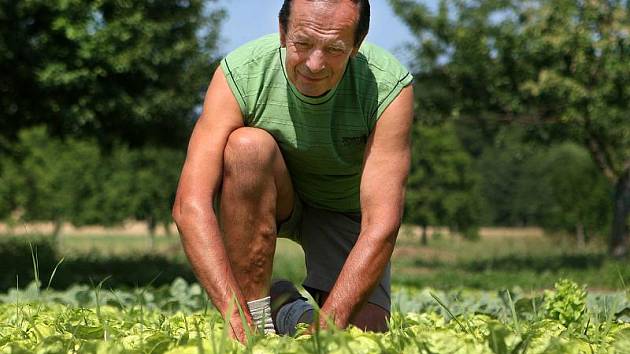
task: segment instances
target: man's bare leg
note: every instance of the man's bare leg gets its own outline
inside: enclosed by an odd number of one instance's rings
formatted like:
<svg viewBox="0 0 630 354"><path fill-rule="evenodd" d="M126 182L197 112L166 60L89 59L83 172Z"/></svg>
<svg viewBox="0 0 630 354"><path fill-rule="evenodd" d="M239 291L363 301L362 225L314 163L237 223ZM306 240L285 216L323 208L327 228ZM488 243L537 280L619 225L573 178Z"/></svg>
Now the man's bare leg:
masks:
<svg viewBox="0 0 630 354"><path fill-rule="evenodd" d="M245 297L249 301L267 296L269 290L277 232L277 223L290 217L294 201L294 193L289 174L277 144L270 134L260 129L246 127L238 129L230 135L224 154L224 172L222 186L220 218L225 238L225 243L234 274ZM376 305L366 303L350 322L360 328L375 331L386 331L388 312ZM322 301L329 295L325 292Z"/></svg>
<svg viewBox="0 0 630 354"><path fill-rule="evenodd" d="M277 222L287 220L292 213L294 193L289 174L277 144L271 135L265 131L257 128L244 127L236 130L230 135L224 153L224 168L220 209L220 220L225 239L226 247L234 275L247 301L268 297L277 233Z"/></svg>

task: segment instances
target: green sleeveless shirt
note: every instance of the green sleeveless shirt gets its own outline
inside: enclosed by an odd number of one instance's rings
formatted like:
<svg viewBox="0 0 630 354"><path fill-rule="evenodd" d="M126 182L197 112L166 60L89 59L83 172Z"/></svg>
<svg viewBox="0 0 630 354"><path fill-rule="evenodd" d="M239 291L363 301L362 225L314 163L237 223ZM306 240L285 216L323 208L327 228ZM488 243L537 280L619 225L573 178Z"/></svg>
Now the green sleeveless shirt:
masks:
<svg viewBox="0 0 630 354"><path fill-rule="evenodd" d="M412 80L412 76L391 54L376 46L366 43L362 45L357 56L351 58L341 81L336 87L323 96L315 98L302 95L287 79L285 68L286 49L280 47L279 34L272 34L250 42L231 52L221 62L221 67L241 110L245 125L264 129L274 137L283 155L296 191L303 202L315 207L336 211L355 212L360 210L359 190L365 146L369 135L383 111Z"/></svg>

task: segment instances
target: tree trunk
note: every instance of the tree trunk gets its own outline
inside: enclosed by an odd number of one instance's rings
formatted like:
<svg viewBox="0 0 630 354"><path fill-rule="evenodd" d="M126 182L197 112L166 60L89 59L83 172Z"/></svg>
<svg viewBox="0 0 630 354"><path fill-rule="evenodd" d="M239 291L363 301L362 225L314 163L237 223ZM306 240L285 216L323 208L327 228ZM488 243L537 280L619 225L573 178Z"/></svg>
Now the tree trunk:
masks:
<svg viewBox="0 0 630 354"><path fill-rule="evenodd" d="M59 249L60 243L59 245L60 239L60 232L63 225L63 221L59 219L58 219L54 221L54 224L52 234L51 233L52 239L53 247Z"/></svg>
<svg viewBox="0 0 630 354"><path fill-rule="evenodd" d="M421 245L425 246L428 245L427 232L427 226L425 225L422 226L421 244Z"/></svg>
<svg viewBox="0 0 630 354"><path fill-rule="evenodd" d="M630 212L630 169L627 169L620 177L616 183L614 193L613 222L611 233L609 253L614 257L623 257L628 254L628 216Z"/></svg>
<svg viewBox="0 0 630 354"><path fill-rule="evenodd" d="M576 226L576 236L577 248L581 249L585 247L585 232L584 227L582 223L578 222Z"/></svg>
<svg viewBox="0 0 630 354"><path fill-rule="evenodd" d="M167 237L171 237L173 236L170 225L170 222L164 222L163 225L165 232L165 233Z"/></svg>
<svg viewBox="0 0 630 354"><path fill-rule="evenodd" d="M147 220L147 225L149 233L149 247L152 252L155 248L155 236L157 225L156 221L153 217L149 217Z"/></svg>

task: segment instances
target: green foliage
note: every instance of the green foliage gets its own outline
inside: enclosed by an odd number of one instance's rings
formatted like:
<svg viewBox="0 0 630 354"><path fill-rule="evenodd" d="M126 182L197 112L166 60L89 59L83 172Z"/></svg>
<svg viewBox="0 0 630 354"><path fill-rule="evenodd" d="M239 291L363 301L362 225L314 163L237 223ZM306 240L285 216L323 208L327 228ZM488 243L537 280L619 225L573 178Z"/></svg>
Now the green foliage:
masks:
<svg viewBox="0 0 630 354"><path fill-rule="evenodd" d="M21 183L19 168L15 160L11 157L7 155L2 155L0 158L0 220L7 220L11 223L10 217L12 212L16 211L17 205L17 200L16 200L18 191L22 190L24 187Z"/></svg>
<svg viewBox="0 0 630 354"><path fill-rule="evenodd" d="M137 152L122 145L116 145L110 154L107 166L110 172L108 178L103 182L101 192L105 196L102 206L103 220L103 224L108 226L118 224L123 222L127 219L133 218L134 214L133 207L136 199L135 192L137 191L134 178Z"/></svg>
<svg viewBox="0 0 630 354"><path fill-rule="evenodd" d="M625 290L630 282L630 269L626 261L610 259L606 254L605 247L601 240L594 240L580 248L576 247L573 237L534 235L527 236L511 234L516 230L507 231L503 234L494 235L483 233L478 241L474 241L448 236L432 240L431 247L420 247L416 239L407 234L400 235L397 242L398 249L392 258L392 279L393 283L419 287L430 286L440 289L450 289L462 287L487 290L518 287L526 290L552 288L557 280L563 278L582 283L588 283L592 288Z"/></svg>
<svg viewBox="0 0 630 354"><path fill-rule="evenodd" d="M158 223L167 224L171 221L170 210L174 197L179 172L184 159L184 153L173 149L150 147L132 150L122 146L115 146L109 155L105 155L94 140L78 140L70 137L64 141L49 136L44 126L20 131L19 144L15 147L18 156L14 159L8 157L1 160L0 173L3 183L0 189L0 197L7 202L0 207L0 217L7 218L12 212L18 212L19 221L54 221L58 226L63 222L69 222L76 226L95 224L106 225L115 225L131 219L146 221L152 233Z"/></svg>
<svg viewBox="0 0 630 354"><path fill-rule="evenodd" d="M171 212L171 208L174 202L178 179L185 157L183 151L178 151L170 149L145 148L140 150L137 159L137 166L133 169L135 183L134 204L132 208L134 215L137 220L146 220L149 225L149 231L154 232L156 223L168 224L172 221Z"/></svg>
<svg viewBox="0 0 630 354"><path fill-rule="evenodd" d="M101 157L98 146L93 142L68 139L64 142L49 137L44 127L38 127L23 131L19 135L19 153L21 157L21 162L19 166L19 174L16 178L21 179L20 184L25 187L18 190L16 198L18 206L23 212L21 218L26 221L37 220L51 220L57 223L68 221L78 225L100 222L99 200L100 196L99 191L104 176L101 167Z"/></svg>
<svg viewBox="0 0 630 354"><path fill-rule="evenodd" d="M545 182L551 189L551 202L546 205L545 214L540 224L548 229L557 230L563 230L575 233L583 232L587 236L608 230L610 225L612 212L610 203L611 187L599 171L586 151L581 147L572 143L564 143L550 148L546 154L542 167L546 173Z"/></svg>
<svg viewBox="0 0 630 354"><path fill-rule="evenodd" d="M396 13L405 21L418 40L415 44L418 116L430 121L455 119L465 126L477 126L484 138L492 140L503 123L518 123L525 127L527 137L536 141L555 142L570 141L583 147L614 190L609 202L614 209L612 224L611 252L622 255L627 249L630 179L630 92L626 83L630 80L629 2L624 0L614 1L532 0L528 1L486 0L472 2L443 0L435 13L416 0L390 0Z"/></svg>
<svg viewBox="0 0 630 354"><path fill-rule="evenodd" d="M585 316L586 308L586 294L585 287L581 286L569 280L563 279L555 283L555 291L545 291L545 303L542 308L546 318L559 321L563 326L568 327L573 324L580 324Z"/></svg>
<svg viewBox="0 0 630 354"><path fill-rule="evenodd" d="M541 226L550 231L564 231L574 234L581 231L586 238L601 234L609 229L612 213L610 199L612 192L610 185L601 174L584 148L573 143L568 142L549 145L536 145L526 142L525 131L517 126L503 127L497 131L493 145L485 148L477 161L477 167L481 175L480 189L488 211L488 223L494 225L523 226Z"/></svg>
<svg viewBox="0 0 630 354"><path fill-rule="evenodd" d="M553 186L549 183L547 166L543 166L546 157L544 147L537 147L523 142L523 130L516 127L499 129L494 139L494 144L484 149L477 161L477 167L481 175L481 191L488 210L488 223L492 225L500 225L521 226L540 225L549 212L549 207L552 203L552 194Z"/></svg>
<svg viewBox="0 0 630 354"><path fill-rule="evenodd" d="M106 198L104 213L108 215L108 223L116 223L129 218L147 222L150 232L153 233L158 223L166 224L171 222L171 207L173 203L179 175L184 159L184 153L173 149L150 147L132 150L118 145L113 151L110 162L111 173L109 179L104 182L102 191Z"/></svg>
<svg viewBox="0 0 630 354"><path fill-rule="evenodd" d="M475 238L478 229L480 203L476 188L478 177L472 168L472 159L460 144L453 125L449 123L443 125L431 126L415 124L412 135L412 161L410 174L408 179L405 210L405 221L425 226L432 225L445 225L457 231L462 232L465 236Z"/></svg>
<svg viewBox="0 0 630 354"><path fill-rule="evenodd" d="M342 331L334 329L309 335L301 331L296 337L253 334L245 346L229 340L219 312L212 308L198 286L179 279L170 284L157 289L146 288L127 291L117 289L101 290L82 285L76 285L63 292L35 291L32 286L0 295L0 316L2 320L0 350L14 352L44 351L48 352L115 353L141 352L162 353L195 353L208 351L216 353L400 353L519 353L616 352L623 352L630 324L611 319L601 320L594 319L588 336L564 330L564 326L557 320L531 317L517 307L516 313L520 320L519 330L512 326L513 321L506 316L507 306L496 292L477 292L464 290L435 293L440 300L440 306L430 294L434 294L433 289L398 288L393 292L398 307L392 312L388 333L363 332L355 328ZM534 300L525 294L514 293L517 303Z"/></svg>
<svg viewBox="0 0 630 354"><path fill-rule="evenodd" d="M4 73L0 86L0 219L7 220L12 215L20 221L53 221L59 229L61 223L115 225L130 219L145 220L152 231L157 224L170 221L170 209L183 156L176 148L183 149L215 63L220 24L226 13L214 5L214 0L169 1L163 0L144 2L110 0L0 1L0 67Z"/></svg>
<svg viewBox="0 0 630 354"><path fill-rule="evenodd" d="M46 125L53 136L93 137L105 147L119 141L132 145L184 146L195 112L211 74L223 11L204 6L215 1L198 0L182 1L159 0L154 1L84 0L40 0L8 1L0 1L0 67L4 73L0 85L0 141L15 141L18 130L37 125Z"/></svg>

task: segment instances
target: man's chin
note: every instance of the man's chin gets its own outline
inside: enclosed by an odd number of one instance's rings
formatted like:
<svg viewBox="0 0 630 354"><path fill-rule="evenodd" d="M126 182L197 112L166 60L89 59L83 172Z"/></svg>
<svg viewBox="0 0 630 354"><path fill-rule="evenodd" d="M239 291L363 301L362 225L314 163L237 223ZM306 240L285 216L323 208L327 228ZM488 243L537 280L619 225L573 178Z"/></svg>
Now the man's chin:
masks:
<svg viewBox="0 0 630 354"><path fill-rule="evenodd" d="M329 92L329 90L325 90L319 89L321 90L310 89L297 87L298 91L303 95L308 97L315 98L321 97L325 95Z"/></svg>

